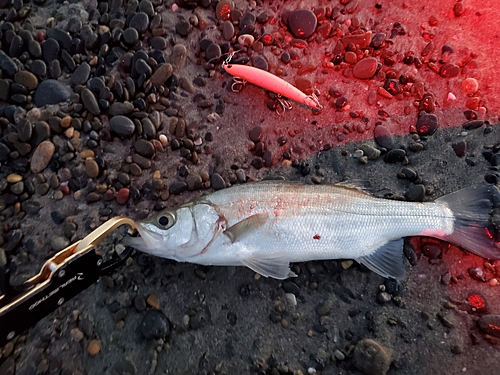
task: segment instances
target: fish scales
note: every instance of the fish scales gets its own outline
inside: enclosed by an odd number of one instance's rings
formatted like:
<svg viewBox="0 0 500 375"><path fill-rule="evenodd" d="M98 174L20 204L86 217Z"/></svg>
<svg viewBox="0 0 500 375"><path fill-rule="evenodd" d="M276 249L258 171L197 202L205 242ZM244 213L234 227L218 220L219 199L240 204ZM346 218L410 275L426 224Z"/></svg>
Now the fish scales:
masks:
<svg viewBox="0 0 500 375"><path fill-rule="evenodd" d="M432 203L425 204L381 199L374 198L358 190L330 185L316 185L272 183L238 185L229 192L222 190L201 199L216 205L231 226L256 214L265 214L270 215L264 229L246 238L245 246L251 246L259 241L266 241L265 251L270 252L285 250L292 262L316 259L350 258L365 255L389 240L420 234L421 232L452 233L454 220L452 212L443 205Z"/></svg>

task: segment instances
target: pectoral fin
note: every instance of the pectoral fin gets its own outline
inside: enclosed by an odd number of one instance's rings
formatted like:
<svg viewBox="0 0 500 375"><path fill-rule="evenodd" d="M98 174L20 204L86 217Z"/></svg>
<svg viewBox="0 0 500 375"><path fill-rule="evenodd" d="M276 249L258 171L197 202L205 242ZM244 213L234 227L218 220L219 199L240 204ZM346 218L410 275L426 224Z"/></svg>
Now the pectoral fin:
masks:
<svg viewBox="0 0 500 375"><path fill-rule="evenodd" d="M289 263L284 260L286 254L283 252L269 255L262 255L258 257L253 257L247 258L242 260L242 264L265 277L271 277L282 280L289 277L293 277L298 276L290 270Z"/></svg>
<svg viewBox="0 0 500 375"><path fill-rule="evenodd" d="M360 263L366 266L366 267L384 277L400 278L404 276L406 272L402 259L403 259L402 253L403 245L403 239L393 240L382 246L371 254L357 259L356 260Z"/></svg>
<svg viewBox="0 0 500 375"><path fill-rule="evenodd" d="M268 214L255 214L241 221L225 230L225 234L230 238L232 243L239 241L247 235L252 232L261 228L266 222L269 216Z"/></svg>

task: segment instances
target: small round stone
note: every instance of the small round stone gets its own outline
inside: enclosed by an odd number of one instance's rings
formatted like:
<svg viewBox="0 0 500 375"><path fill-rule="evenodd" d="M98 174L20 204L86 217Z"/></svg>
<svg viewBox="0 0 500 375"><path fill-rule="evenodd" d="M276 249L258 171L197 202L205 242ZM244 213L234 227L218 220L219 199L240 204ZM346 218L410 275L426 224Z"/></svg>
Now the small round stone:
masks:
<svg viewBox="0 0 500 375"><path fill-rule="evenodd" d="M77 85L82 85L86 83L89 78L91 70L91 69L90 65L86 62L84 62L78 66L72 74L71 77L71 83L76 86Z"/></svg>
<svg viewBox="0 0 500 375"><path fill-rule="evenodd" d="M460 68L458 65L450 63L446 63L448 64L443 65L440 70L440 76L444 78L449 78L457 76L460 72Z"/></svg>
<svg viewBox="0 0 500 375"><path fill-rule="evenodd" d="M224 180L220 174L216 173L213 173L211 177L211 185L215 190L219 190L225 188L226 186L226 184Z"/></svg>
<svg viewBox="0 0 500 375"><path fill-rule="evenodd" d="M15 82L20 84L26 88L26 90L31 91L35 89L38 85L38 80L36 76L32 73L28 71L23 70L17 72L14 77Z"/></svg>
<svg viewBox="0 0 500 375"><path fill-rule="evenodd" d="M149 18L147 14L143 12L137 12L132 18L130 22L130 27L134 28L141 34L142 34L147 30L149 23Z"/></svg>
<svg viewBox="0 0 500 375"><path fill-rule="evenodd" d="M424 136L432 135L437 129L439 125L437 116L433 114L425 113L417 120L416 127L417 131L419 135Z"/></svg>
<svg viewBox="0 0 500 375"><path fill-rule="evenodd" d="M259 142L262 138L262 129L260 126L256 126L250 131L249 136L250 140L254 142L255 143Z"/></svg>
<svg viewBox="0 0 500 375"><path fill-rule="evenodd" d="M132 120L127 117L119 115L120 116L115 116L111 118L109 122L111 130L117 135L125 138L129 138L133 134L135 130L135 126Z"/></svg>
<svg viewBox="0 0 500 375"><path fill-rule="evenodd" d="M50 80L45 80L39 84L35 92L34 96L33 101L38 107L42 107L49 104L57 104L70 98L71 94L70 92L63 84L56 80L48 79Z"/></svg>
<svg viewBox="0 0 500 375"><path fill-rule="evenodd" d="M130 195L130 190L127 188L121 188L116 194L116 200L119 205L124 205L128 202Z"/></svg>
<svg viewBox="0 0 500 375"><path fill-rule="evenodd" d="M88 110L88 111L94 115L99 115L100 113L100 109L96 98L94 94L90 89L84 88L81 93L81 98L83 103Z"/></svg>
<svg viewBox="0 0 500 375"><path fill-rule="evenodd" d="M135 151L139 154L147 158L149 158L153 157L155 153L155 149L152 143L144 139L139 139L135 142L134 147Z"/></svg>
<svg viewBox="0 0 500 375"><path fill-rule="evenodd" d="M393 148L394 146L394 142L392 133L390 132L388 128L383 125L377 125L374 129L374 136L375 140L380 146L385 148L389 150Z"/></svg>
<svg viewBox="0 0 500 375"><path fill-rule="evenodd" d="M292 35L296 38L305 39L309 38L314 32L316 28L317 24L317 19L315 14L311 10L305 9L298 9L291 12L288 17L288 26Z"/></svg>
<svg viewBox="0 0 500 375"><path fill-rule="evenodd" d="M353 364L365 374L380 375L385 375L389 369L392 360L389 351L379 343L377 341L370 339L362 339L357 343L353 353Z"/></svg>
<svg viewBox="0 0 500 375"><path fill-rule="evenodd" d="M377 70L378 66L378 60L372 57L368 57L361 60L357 62L354 66L352 70L354 77L361 79L368 79L372 78Z"/></svg>
<svg viewBox="0 0 500 375"><path fill-rule="evenodd" d="M101 344L99 340L94 339L89 342L87 349L90 355L94 356L98 354L100 352L101 348Z"/></svg>
<svg viewBox="0 0 500 375"><path fill-rule="evenodd" d="M55 147L53 143L47 140L40 143L35 150L32 157L30 167L31 171L36 174L42 172L48 165L55 151Z"/></svg>
<svg viewBox="0 0 500 375"><path fill-rule="evenodd" d="M122 36L126 44L133 45L139 40L139 33L136 28L130 27L126 29L125 29Z"/></svg>
<svg viewBox="0 0 500 375"><path fill-rule="evenodd" d="M477 92L479 88L479 84L477 80L474 78L467 78L462 81L462 86L461 84L462 90L466 93L473 93Z"/></svg>
<svg viewBox="0 0 500 375"><path fill-rule="evenodd" d="M85 171L88 177L93 178L97 178L99 174L99 167L95 160L91 158L87 158L85 161L84 166L85 164Z"/></svg>
<svg viewBox="0 0 500 375"><path fill-rule="evenodd" d="M167 319L164 314L157 310L147 311L141 323L140 328L142 335L148 340L152 339L156 340L164 338L168 335L170 330Z"/></svg>

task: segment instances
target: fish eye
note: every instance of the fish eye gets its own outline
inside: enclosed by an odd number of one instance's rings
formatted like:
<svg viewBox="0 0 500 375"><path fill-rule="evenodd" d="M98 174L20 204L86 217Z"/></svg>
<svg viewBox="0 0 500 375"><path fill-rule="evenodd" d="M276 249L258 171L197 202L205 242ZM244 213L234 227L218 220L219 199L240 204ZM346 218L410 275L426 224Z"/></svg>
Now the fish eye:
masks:
<svg viewBox="0 0 500 375"><path fill-rule="evenodd" d="M171 227L175 222L175 218L173 214L171 213L165 213L158 216L157 221L158 225L163 229L167 229Z"/></svg>

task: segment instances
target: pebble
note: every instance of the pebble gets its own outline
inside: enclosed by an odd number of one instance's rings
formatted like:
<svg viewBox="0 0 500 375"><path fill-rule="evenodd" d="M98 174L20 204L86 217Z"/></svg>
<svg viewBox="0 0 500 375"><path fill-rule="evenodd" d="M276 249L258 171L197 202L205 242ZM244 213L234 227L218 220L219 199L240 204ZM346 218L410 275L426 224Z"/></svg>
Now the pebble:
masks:
<svg viewBox="0 0 500 375"><path fill-rule="evenodd" d="M96 98L93 92L87 88L84 88L81 93L81 98L84 105L89 111L91 113L94 115L99 115L100 113L100 109Z"/></svg>
<svg viewBox="0 0 500 375"><path fill-rule="evenodd" d="M367 144L362 144L360 147L361 151L363 151L363 154L370 160L374 160L378 158L380 156L381 152L381 151ZM381 146L384 147L386 146Z"/></svg>
<svg viewBox="0 0 500 375"><path fill-rule="evenodd" d="M452 143L452 147L455 152L456 155L461 158L465 156L467 147L465 146L467 145L465 141L460 141Z"/></svg>
<svg viewBox="0 0 500 375"><path fill-rule="evenodd" d="M169 187L169 193L173 195L178 195L182 193L187 190L187 183L183 181L174 181Z"/></svg>
<svg viewBox="0 0 500 375"><path fill-rule="evenodd" d="M27 89L25 90L31 91L35 89L38 85L38 80L36 76L32 73L28 71L23 70L17 72L14 77L14 81L22 85Z"/></svg>
<svg viewBox="0 0 500 375"><path fill-rule="evenodd" d="M94 339L89 342L87 349L90 355L94 356L98 354L101 350L101 344L99 340Z"/></svg>
<svg viewBox="0 0 500 375"><path fill-rule="evenodd" d="M149 158L153 157L155 153L155 149L152 143L144 139L139 139L135 142L134 147L135 151L140 155Z"/></svg>
<svg viewBox="0 0 500 375"><path fill-rule="evenodd" d="M140 34L141 34L145 33L148 27L149 23L149 18L147 14L143 12L138 12L136 13L135 13L130 22L129 26L136 29Z"/></svg>
<svg viewBox="0 0 500 375"><path fill-rule="evenodd" d="M71 76L71 82L73 86L80 85L84 85L88 80L90 75L91 69L90 65L86 62L84 62L78 66L74 71Z"/></svg>
<svg viewBox="0 0 500 375"><path fill-rule="evenodd" d="M255 143L259 142L262 138L262 128L259 126L257 126L253 128L252 129L249 133L249 137L251 141Z"/></svg>
<svg viewBox="0 0 500 375"><path fill-rule="evenodd" d="M127 138L131 137L135 131L135 125L132 120L127 117L119 115L120 116L115 116L111 118L109 122L111 130L120 137Z"/></svg>
<svg viewBox="0 0 500 375"><path fill-rule="evenodd" d="M206 60L210 62L211 61L219 58L220 57L221 57L222 52L220 46L214 43L213 43L209 45L205 52L205 56Z"/></svg>
<svg viewBox="0 0 500 375"><path fill-rule="evenodd" d="M116 200L119 205L124 205L128 202L130 195L130 190L127 188L121 188L116 194L115 196Z"/></svg>
<svg viewBox="0 0 500 375"><path fill-rule="evenodd" d="M19 138L19 140L23 142L27 142L31 139L32 135L33 127L30 121L26 118L21 118L23 119L20 119L17 125L17 130Z"/></svg>
<svg viewBox="0 0 500 375"><path fill-rule="evenodd" d="M318 305L316 309L317 312L320 316L324 316L328 314L331 310L333 306L333 300L329 299L328 299L318 304Z"/></svg>
<svg viewBox="0 0 500 375"><path fill-rule="evenodd" d="M172 65L171 65L167 63L159 66L157 68L150 78L150 81L153 86L157 87L165 84L166 81L172 76L173 70Z"/></svg>
<svg viewBox="0 0 500 375"><path fill-rule="evenodd" d="M180 19L175 26L175 29L177 33L178 34L182 37L184 37L184 38L188 36L190 31L191 31L191 27L190 23L186 20L182 19Z"/></svg>
<svg viewBox="0 0 500 375"><path fill-rule="evenodd" d="M374 129L374 136L375 140L380 146L385 148L389 150L393 148L394 147L394 143L393 136L389 129L383 125L377 125Z"/></svg>
<svg viewBox="0 0 500 375"><path fill-rule="evenodd" d="M172 52L170 57L170 61L173 67L176 67L178 71L182 69L186 66L187 62L187 55L188 53L186 47L182 44L177 44L173 47Z"/></svg>
<svg viewBox="0 0 500 375"><path fill-rule="evenodd" d="M152 295L149 295L146 301L148 305L149 305L154 308L154 309L159 310L160 306L160 301L158 295L154 294L150 294Z"/></svg>
<svg viewBox="0 0 500 375"><path fill-rule="evenodd" d="M42 172L48 165L55 151L55 147L53 143L48 140L45 140L38 145L33 154L31 159L30 168L32 172L36 174Z"/></svg>
<svg viewBox="0 0 500 375"><path fill-rule="evenodd" d="M108 111L111 116L125 115L130 113L134 111L135 107L134 106L131 102L127 101L123 102L115 102L109 107Z"/></svg>
<svg viewBox="0 0 500 375"><path fill-rule="evenodd" d="M239 35L249 34L253 34L255 27L256 17L253 13L249 12L246 12L241 18L239 21L239 28L240 30Z"/></svg>
<svg viewBox="0 0 500 375"><path fill-rule="evenodd" d="M298 9L291 12L288 17L288 26L291 33L295 38L306 39L310 37L314 32L316 28L317 24L317 19L315 14L311 10L305 9Z"/></svg>
<svg viewBox="0 0 500 375"><path fill-rule="evenodd" d="M65 101L69 99L71 95L71 93L63 84L56 80L49 79L41 82L38 86L35 92L33 99L34 104L39 107L42 107L46 105L55 104Z"/></svg>
<svg viewBox="0 0 500 375"><path fill-rule="evenodd" d="M218 2L215 10L216 16L218 20L229 20L231 17L231 13L233 10L235 6L233 1L231 0L220 0L222 1Z"/></svg>
<svg viewBox="0 0 500 375"><path fill-rule="evenodd" d="M140 330L142 334L147 340L154 339L154 340L163 339L168 335L170 330L167 319L164 314L157 310L147 311L140 325Z"/></svg>
<svg viewBox="0 0 500 375"><path fill-rule="evenodd" d="M465 92L465 93L470 94L477 92L479 88L479 84L477 80L474 78L467 78L462 81L461 89Z"/></svg>
<svg viewBox="0 0 500 375"><path fill-rule="evenodd" d="M58 236L54 236L51 242L51 246L54 251L60 251L64 249L70 245L70 241L66 237Z"/></svg>
<svg viewBox="0 0 500 375"><path fill-rule="evenodd" d="M500 315L492 314L488 314L480 317L478 321L478 325L481 330L482 331L487 334L496 337L500 338Z"/></svg>
<svg viewBox="0 0 500 375"><path fill-rule="evenodd" d="M361 79L368 79L372 78L377 70L378 66L378 60L372 57L368 57L361 60L357 62L354 66L352 70L354 77Z"/></svg>
<svg viewBox="0 0 500 375"><path fill-rule="evenodd" d="M222 34L224 39L229 41L233 38L235 31L233 24L229 20L225 20L222 27Z"/></svg>
<svg viewBox="0 0 500 375"><path fill-rule="evenodd" d="M420 116L421 117L417 120L416 127L417 131L419 135L424 136L428 136L434 134L437 129L439 125L437 116L433 114L425 113Z"/></svg>
<svg viewBox="0 0 500 375"><path fill-rule="evenodd" d="M224 180L221 175L217 173L213 173L211 177L211 186L215 189L213 190L218 190L222 189L226 187L226 184Z"/></svg>
<svg viewBox="0 0 500 375"><path fill-rule="evenodd" d="M192 190L191 191L200 189L203 185L203 181L201 177L198 173L189 173L187 177L186 176L186 181L188 190Z"/></svg>
<svg viewBox="0 0 500 375"><path fill-rule="evenodd" d="M355 346L352 356L354 366L367 375L385 375L389 369L392 360L389 352L386 348L376 341L371 339L362 339Z"/></svg>
<svg viewBox="0 0 500 375"><path fill-rule="evenodd" d="M18 70L18 68L14 61L4 52L0 49L0 69L6 73L8 77L13 77Z"/></svg>
<svg viewBox="0 0 500 375"><path fill-rule="evenodd" d="M467 130L475 129L479 128L484 125L484 121L482 120L471 120L462 124L462 127Z"/></svg>
<svg viewBox="0 0 500 375"><path fill-rule="evenodd" d="M388 163L394 163L398 162L403 161L406 155L406 154L405 150L401 149L391 149L384 157L384 161Z"/></svg>
<svg viewBox="0 0 500 375"><path fill-rule="evenodd" d="M351 43L355 45L359 45L359 48L362 49L369 47L370 44L372 39L372 33L371 31L367 31L366 33L357 34L345 36L341 39L341 42L344 47L344 48Z"/></svg>
<svg viewBox="0 0 500 375"><path fill-rule="evenodd" d="M425 186L421 184L410 184L410 186L406 196L409 201L416 202L423 202L423 200L425 196Z"/></svg>
<svg viewBox="0 0 500 375"><path fill-rule="evenodd" d="M84 163L85 169L85 171L88 177L93 178L97 178L99 174L99 167L95 160L91 158L87 158Z"/></svg>
<svg viewBox="0 0 500 375"><path fill-rule="evenodd" d="M122 37L126 44L127 43L129 45L134 45L139 39L139 33L135 28L129 27L123 31L123 33Z"/></svg>
<svg viewBox="0 0 500 375"><path fill-rule="evenodd" d="M452 63L448 63L444 65L441 68L439 73L441 77L446 78L451 78L457 76L460 72L460 67L457 65Z"/></svg>
<svg viewBox="0 0 500 375"><path fill-rule="evenodd" d="M46 63L49 63L58 58L58 56L60 48L59 44L56 40L52 38L49 38L43 43L42 48L43 54L43 58Z"/></svg>

